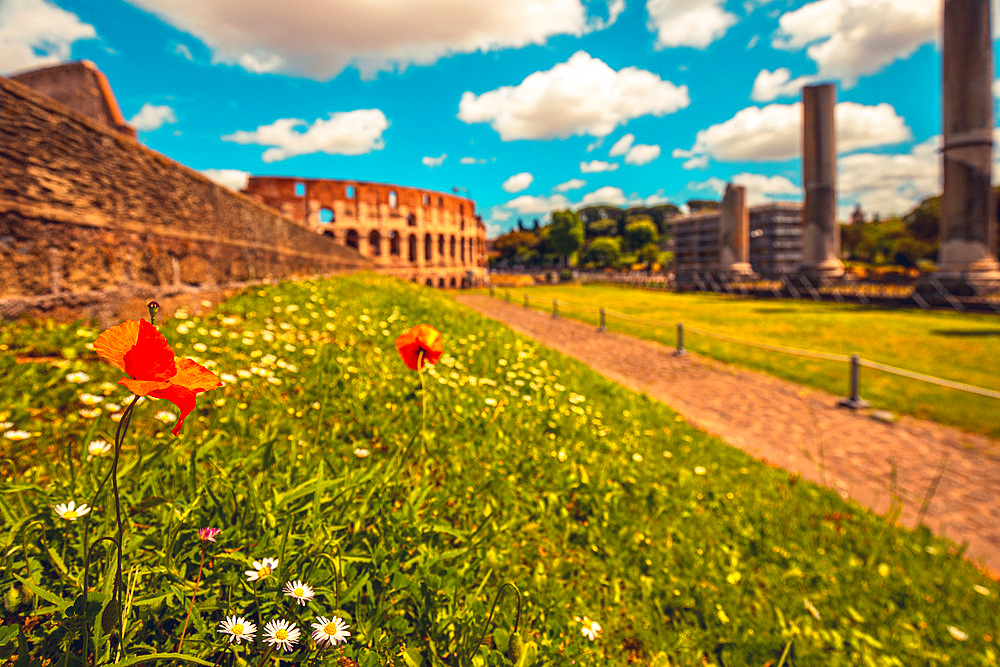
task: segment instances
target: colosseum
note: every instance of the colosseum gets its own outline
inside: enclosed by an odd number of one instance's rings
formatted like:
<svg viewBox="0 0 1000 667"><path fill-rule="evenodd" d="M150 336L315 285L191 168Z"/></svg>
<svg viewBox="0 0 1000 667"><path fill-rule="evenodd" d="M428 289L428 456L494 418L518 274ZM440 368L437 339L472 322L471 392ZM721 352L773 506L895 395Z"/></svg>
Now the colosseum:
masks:
<svg viewBox="0 0 1000 667"><path fill-rule="evenodd" d="M251 176L243 193L255 198L308 228L324 234L372 259L378 272L436 287L462 287L484 284L486 262L486 229L471 199L422 189L362 181L284 177Z"/></svg>

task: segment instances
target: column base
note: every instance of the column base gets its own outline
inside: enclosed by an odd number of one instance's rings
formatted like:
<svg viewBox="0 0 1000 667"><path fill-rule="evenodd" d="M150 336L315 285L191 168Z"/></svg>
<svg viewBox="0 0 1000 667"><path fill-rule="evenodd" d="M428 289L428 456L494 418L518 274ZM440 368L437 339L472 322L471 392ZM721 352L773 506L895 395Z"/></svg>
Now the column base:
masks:
<svg viewBox="0 0 1000 667"><path fill-rule="evenodd" d="M719 270L725 273L746 275L753 274L754 272L751 264L744 262L738 262L722 266Z"/></svg>
<svg viewBox="0 0 1000 667"><path fill-rule="evenodd" d="M823 278L838 277L844 275L845 271L843 263L840 259L831 259L817 264L800 266L798 273L810 278Z"/></svg>

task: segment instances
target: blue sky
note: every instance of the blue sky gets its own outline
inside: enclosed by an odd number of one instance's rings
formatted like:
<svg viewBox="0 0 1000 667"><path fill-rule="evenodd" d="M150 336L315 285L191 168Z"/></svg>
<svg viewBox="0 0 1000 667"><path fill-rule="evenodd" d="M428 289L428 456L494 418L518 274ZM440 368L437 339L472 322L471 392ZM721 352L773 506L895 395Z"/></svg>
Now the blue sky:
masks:
<svg viewBox="0 0 1000 667"><path fill-rule="evenodd" d="M901 212L939 189L940 80L939 0L503 0L353 0L0 0L0 73L6 74L67 60L90 59L108 76L126 118L133 120L145 145L234 187L248 174L360 179L470 194L493 235L556 209L594 203L625 205L718 197L728 179L747 185L750 202L801 199L799 90L803 83L832 82L838 84L839 197L843 216L859 201L868 212Z"/></svg>

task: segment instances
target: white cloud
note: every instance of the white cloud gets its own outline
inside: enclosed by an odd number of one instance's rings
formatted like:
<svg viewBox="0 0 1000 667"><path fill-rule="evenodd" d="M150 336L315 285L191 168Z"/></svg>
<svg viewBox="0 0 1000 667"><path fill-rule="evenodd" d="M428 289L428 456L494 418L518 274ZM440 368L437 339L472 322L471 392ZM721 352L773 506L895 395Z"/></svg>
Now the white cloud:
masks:
<svg viewBox="0 0 1000 667"><path fill-rule="evenodd" d="M193 61L194 57L190 49L186 44L182 43L177 43L174 47L174 52L189 61Z"/></svg>
<svg viewBox="0 0 1000 667"><path fill-rule="evenodd" d="M328 119L318 119L310 125L302 119L279 119L268 125L259 127L253 131L240 131L221 137L225 141L230 141L240 144L256 144L270 147L262 154L262 160L268 163L283 160L293 156L316 153L358 155L384 148L382 134L390 124L379 109L362 109L348 112L332 113ZM308 126L304 132L297 131L301 126Z"/></svg>
<svg viewBox="0 0 1000 667"><path fill-rule="evenodd" d="M486 159L470 157L460 157L460 163L464 165L479 164L484 164L488 161Z"/></svg>
<svg viewBox="0 0 1000 667"><path fill-rule="evenodd" d="M523 47L532 44L542 44L555 35L580 35L588 30L586 9L579 0L505 0L499 3L476 0L381 0L377 2L358 2L354 0L211 0L130 0L134 4L151 12L170 24L202 40L212 51L215 62L236 63L253 72L276 71L301 74L314 79L331 79L347 66L356 66L366 78L380 71L402 68L411 63L429 64L451 54ZM612 3L609 19L616 9Z"/></svg>
<svg viewBox="0 0 1000 667"><path fill-rule="evenodd" d="M808 46L806 53L818 65L820 77L837 77L850 87L859 76L877 72L893 61L908 57L922 45L935 39L940 18L940 3L929 0L818 0L782 15L772 43L775 47L796 50Z"/></svg>
<svg viewBox="0 0 1000 667"><path fill-rule="evenodd" d="M514 193L522 191L529 187L534 180L534 178L532 174L528 172L521 172L510 177L502 184L502 188L507 192Z"/></svg>
<svg viewBox="0 0 1000 667"><path fill-rule="evenodd" d="M128 122L132 125L139 131L146 132L158 129L165 124L177 123L177 118L172 108L166 105L154 105L147 102L140 109Z"/></svg>
<svg viewBox="0 0 1000 667"><path fill-rule="evenodd" d="M443 163L447 156L447 154L443 154L436 157L428 156L424 156L421 161L424 165L430 168L434 168L439 166Z"/></svg>
<svg viewBox="0 0 1000 667"><path fill-rule="evenodd" d="M516 214L534 214L547 213L554 210L564 209L571 206L570 202L563 194L556 194L548 197L541 197L530 195L522 195L502 204L499 208L507 209Z"/></svg>
<svg viewBox="0 0 1000 667"><path fill-rule="evenodd" d="M723 10L721 6L725 0L648 0L649 27L657 32L656 48L686 46L703 49L724 35L728 28L737 22L737 16Z"/></svg>
<svg viewBox="0 0 1000 667"><path fill-rule="evenodd" d="M534 72L516 86L506 86L478 95L467 91L461 97L458 118L466 123L487 122L499 133L502 140L562 138L575 135L607 136L618 126L634 118L647 115L663 116L685 107L690 103L687 87L675 85L648 71L629 66L617 71L583 51L578 51L566 62L558 64L550 70Z"/></svg>
<svg viewBox="0 0 1000 667"><path fill-rule="evenodd" d="M792 79L789 68L781 67L772 72L765 69L760 71L754 81L751 97L754 101L763 102L768 102L780 97L796 97L800 95L802 87L810 84L817 80L817 76L805 75Z"/></svg>
<svg viewBox="0 0 1000 667"><path fill-rule="evenodd" d="M97 38L97 34L93 26L83 22L74 14L43 0L4 0L0 5L0 72L9 74L56 64L70 58L72 44L77 40Z"/></svg>
<svg viewBox="0 0 1000 667"><path fill-rule="evenodd" d="M907 212L924 198L941 192L941 157L938 151L941 144L941 136L935 136L914 146L908 154L884 154L858 153L841 158L838 162L837 190L839 199L845 203L844 208L852 208L854 202L859 202L867 213L879 212L883 217L892 213L902 214Z"/></svg>
<svg viewBox="0 0 1000 667"><path fill-rule="evenodd" d="M200 172L213 181L225 187L238 192L246 188L250 176L250 172L234 169L205 169Z"/></svg>
<svg viewBox="0 0 1000 667"><path fill-rule="evenodd" d="M659 145L648 145L638 144L631 147L628 151L624 160L626 164L637 165L644 165L658 158L661 153L661 149Z"/></svg>
<svg viewBox="0 0 1000 667"><path fill-rule="evenodd" d="M801 102L790 104L772 104L762 107L753 106L742 109L730 119L698 132L694 146L689 150L678 149L673 152L673 157L696 158L706 157L725 162L785 160L798 156L800 152L802 115ZM898 143L911 139L911 133L903 118L887 103L869 106L851 102L842 102L835 105L837 152L842 153L867 148Z"/></svg>
<svg viewBox="0 0 1000 667"><path fill-rule="evenodd" d="M626 204L626 198L623 191L620 188L611 186L605 186L583 196L580 205L585 206L599 204L603 204L620 206Z"/></svg>
<svg viewBox="0 0 1000 667"><path fill-rule="evenodd" d="M593 173L618 170L619 165L616 163L610 163L606 161L594 160L593 161L580 163L580 171L583 173Z"/></svg>
<svg viewBox="0 0 1000 667"><path fill-rule="evenodd" d="M803 195L802 189L783 176L778 175L772 176L743 172L733 176L729 182L746 187L747 205L752 206L773 201L777 199L786 200L790 197L801 199ZM723 195L727 181L716 177L712 177L704 181L695 183L689 183L687 187L693 190L708 190L719 196Z"/></svg>
<svg viewBox="0 0 1000 667"><path fill-rule="evenodd" d="M565 192L571 190L582 188L586 183L586 181L582 179L574 178L560 184L552 188L557 192Z"/></svg>
<svg viewBox="0 0 1000 667"><path fill-rule="evenodd" d="M620 156L626 154L631 147L635 139L634 135L630 133L623 136L613 145L609 151L609 156L613 157L616 156Z"/></svg>

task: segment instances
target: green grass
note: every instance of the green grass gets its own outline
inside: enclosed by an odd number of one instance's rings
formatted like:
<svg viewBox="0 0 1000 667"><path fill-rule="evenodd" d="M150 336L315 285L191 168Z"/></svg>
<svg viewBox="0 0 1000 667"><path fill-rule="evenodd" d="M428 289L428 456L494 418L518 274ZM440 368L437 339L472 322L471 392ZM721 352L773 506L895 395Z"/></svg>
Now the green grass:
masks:
<svg viewBox="0 0 1000 667"><path fill-rule="evenodd" d="M595 309L601 307L642 319L664 322L665 326L648 325L608 316L608 329L675 346L677 323L733 337L808 350L850 355L996 391L1000 390L1000 319L997 315L879 308L823 302L788 300L758 300L703 293L673 293L603 285L562 285L510 290L512 302L521 303L526 292L531 306L551 311L553 298ZM946 388L866 368L861 373L861 395L876 408L912 415L1000 438L1000 400ZM686 331L684 347L699 354L767 373L845 397L849 389L849 367L845 363L811 359L734 344ZM599 316L591 310L560 303L560 315L596 324ZM496 290L497 298L504 298L505 289Z"/></svg>
<svg viewBox="0 0 1000 667"><path fill-rule="evenodd" d="M495 590L511 581L524 593L520 630L526 645L524 665L776 665L786 651L785 665L997 665L999 652L998 586L925 529L910 531L843 500L835 493L763 464L691 427L667 407L607 381L581 364L537 346L429 289L369 275L251 289L201 318L170 318L160 328L177 350L234 376L224 388L204 394L177 439L155 415L171 405L150 400L139 404L122 456L120 483L125 524L126 627L130 654L171 653L177 648L199 565L198 528L214 525L223 531L209 552L182 654L203 664L333 664L341 654L364 665L503 665L516 604L507 589L484 644L478 647ZM114 663L117 643L99 631L115 568L107 542L95 550L87 610L82 607L82 531L89 519L92 538L115 533L113 504L107 492L87 519L66 522L51 510L55 503L89 499L109 464L108 456L87 457L87 442L113 437L110 401L121 407L130 396L116 382L122 375L87 351L96 329L11 323L0 326L0 420L31 437L13 441L0 434L6 460L0 492L0 579L7 619L0 629L0 659L15 652L80 664L82 620L99 646L90 663ZM344 617L354 634L344 649L269 654L260 643L229 648L215 629L227 614L288 619L305 628L319 615ZM446 354L427 375L427 421L421 438L421 383L397 356L392 340L410 326L427 322L443 331ZM242 573L260 557L278 557L280 566L255 592ZM317 599L301 608L279 592L290 578L314 585ZM26 349L73 358L64 362L16 364L15 355ZM605 628L594 642L583 637L576 616L594 618ZM103 414L83 413L82 394L104 395ZM75 370L91 377L78 385L65 380Z"/></svg>

